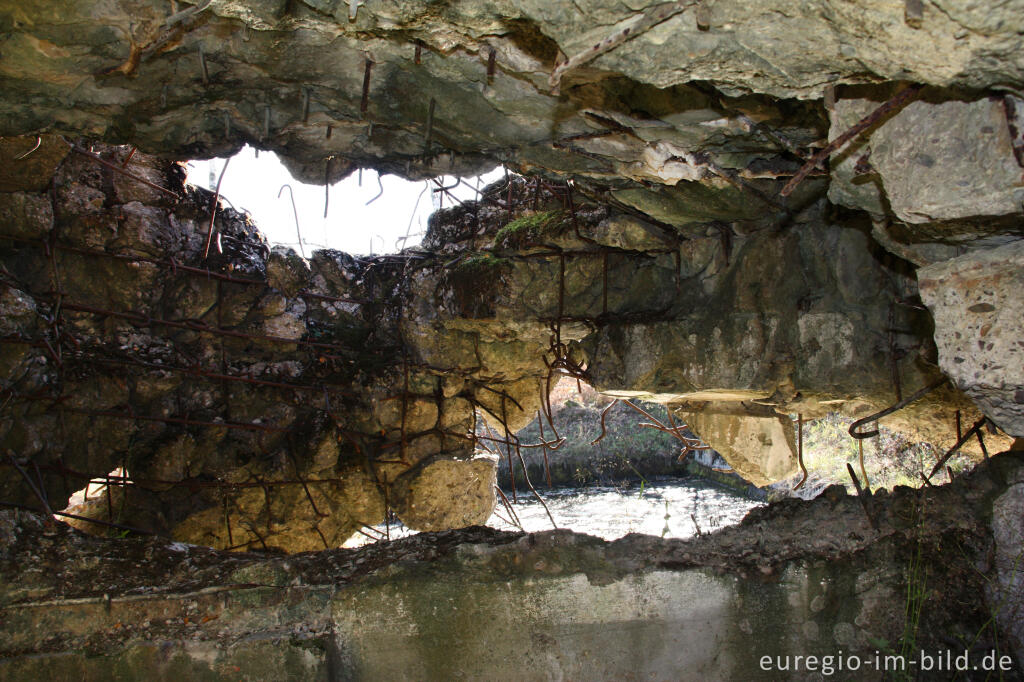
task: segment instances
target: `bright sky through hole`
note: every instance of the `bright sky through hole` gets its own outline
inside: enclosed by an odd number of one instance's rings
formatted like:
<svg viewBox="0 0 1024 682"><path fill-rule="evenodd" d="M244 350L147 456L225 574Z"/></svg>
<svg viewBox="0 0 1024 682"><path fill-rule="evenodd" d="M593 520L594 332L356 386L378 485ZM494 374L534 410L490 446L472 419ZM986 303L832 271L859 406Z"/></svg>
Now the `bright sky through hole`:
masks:
<svg viewBox="0 0 1024 682"><path fill-rule="evenodd" d="M281 244L300 252L294 216L287 186L292 187L305 256L309 257L313 250L327 247L354 254L391 253L419 243L426 230L428 217L437 208L442 194L431 191L437 185L426 181L410 181L389 174L379 177L375 170L363 170L361 187L357 171L331 187L327 218L323 219L325 192L323 185L308 185L295 181L273 153L262 151L257 157L254 149L246 146L230 161L221 186L221 197L224 205L248 211L256 224L272 245ZM189 162L188 181L213 191L225 160L217 159ZM475 198L474 187L482 187L502 176L504 171L499 168L479 178L466 178L469 187L461 184L449 191L463 202ZM455 184L453 177L445 176L440 178L446 187ZM445 208L453 203L447 196L443 198Z"/></svg>

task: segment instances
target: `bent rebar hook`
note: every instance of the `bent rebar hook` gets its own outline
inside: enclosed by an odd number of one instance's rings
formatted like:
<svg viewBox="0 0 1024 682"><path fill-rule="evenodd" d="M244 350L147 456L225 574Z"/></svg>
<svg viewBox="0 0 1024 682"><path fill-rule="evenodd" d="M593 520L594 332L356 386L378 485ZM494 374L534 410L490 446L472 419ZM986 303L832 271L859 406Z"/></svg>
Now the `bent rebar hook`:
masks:
<svg viewBox="0 0 1024 682"><path fill-rule="evenodd" d="M848 431L851 436L856 439L866 439L877 435L880 433L877 428L870 431L859 431L861 426L897 411L912 403L946 383L950 379L943 377L921 389L910 396L881 411L858 420L851 424Z"/></svg>

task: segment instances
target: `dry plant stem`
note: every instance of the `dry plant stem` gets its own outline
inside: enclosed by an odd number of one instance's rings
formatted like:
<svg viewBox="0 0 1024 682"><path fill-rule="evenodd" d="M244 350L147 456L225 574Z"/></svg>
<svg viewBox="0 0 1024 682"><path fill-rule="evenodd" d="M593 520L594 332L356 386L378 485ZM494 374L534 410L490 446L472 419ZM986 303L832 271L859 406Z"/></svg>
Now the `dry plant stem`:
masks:
<svg viewBox="0 0 1024 682"><path fill-rule="evenodd" d="M803 423L802 414L798 414L798 461L803 474L801 481L794 487L794 491L800 489L806 482L808 478L808 472L804 464L803 455Z"/></svg>
<svg viewBox="0 0 1024 682"><path fill-rule="evenodd" d="M810 158L791 179L779 193L784 197L789 196L800 183L821 163L833 153L891 112L897 111L914 99L924 86L920 84L912 84L881 105Z"/></svg>
<svg viewBox="0 0 1024 682"><path fill-rule="evenodd" d="M505 507L514 521L514 523L521 531L525 532L525 531L516 513L503 492L499 487L495 486L495 491L497 492Z"/></svg>
<svg viewBox="0 0 1024 682"><path fill-rule="evenodd" d="M211 212L203 257L204 261L208 256L209 250L211 242L216 214L219 201L221 184L230 161L232 157L228 157L225 161L224 165L219 176L212 202Z"/></svg>

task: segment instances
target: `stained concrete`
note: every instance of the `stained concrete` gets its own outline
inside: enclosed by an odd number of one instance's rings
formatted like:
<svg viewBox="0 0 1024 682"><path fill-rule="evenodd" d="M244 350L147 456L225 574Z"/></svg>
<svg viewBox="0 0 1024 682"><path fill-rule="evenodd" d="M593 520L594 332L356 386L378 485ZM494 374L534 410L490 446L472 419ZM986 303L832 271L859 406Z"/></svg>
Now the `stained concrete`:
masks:
<svg viewBox="0 0 1024 682"><path fill-rule="evenodd" d="M230 553L156 539L113 540L88 537L29 513L4 511L0 517L0 678L7 679L321 679L779 679L779 672L761 670L761 656L894 655L905 641L911 653L973 642L1018 657L1006 679L1021 679L1021 643L1014 613L1003 606L1020 603L1020 565L987 558L1019 556L1019 521L1021 456L1005 453L948 486L879 492L863 503L834 486L812 501L790 500L751 512L740 525L684 542L633 535L611 543L563 530L526 535L475 528L418 536L356 550L336 550L283 557ZM906 618L907 586L923 594L918 624ZM875 679L874 673L842 679ZM1003 629L991 629L993 613Z"/></svg>

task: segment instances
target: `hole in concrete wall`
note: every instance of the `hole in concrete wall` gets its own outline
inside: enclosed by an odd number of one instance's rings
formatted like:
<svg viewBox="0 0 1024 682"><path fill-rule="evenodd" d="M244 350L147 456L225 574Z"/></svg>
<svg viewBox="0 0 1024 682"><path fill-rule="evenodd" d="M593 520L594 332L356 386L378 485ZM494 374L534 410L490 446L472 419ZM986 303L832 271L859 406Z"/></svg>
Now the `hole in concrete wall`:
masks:
<svg viewBox="0 0 1024 682"><path fill-rule="evenodd" d="M121 467L117 467L109 472L106 477L96 477L89 480L85 486L71 495L65 508L57 515L57 519L85 532L96 534L107 534L115 536L125 536L125 530L117 527L125 501L125 493L131 482L127 470ZM87 519L96 519L95 523Z"/></svg>
<svg viewBox="0 0 1024 682"><path fill-rule="evenodd" d="M237 210L248 212L271 245L282 245L310 255L314 250L328 248L355 254L393 253L418 244L425 233L429 216L437 208L452 205L452 195L462 202L475 198L476 191L504 174L501 168L458 184L446 175L437 178L447 190L441 192L434 181L413 181L368 169L354 172L325 191L324 186L307 184L295 181L275 154L246 146L231 159L220 186L221 201ZM226 158L194 160L188 163L188 182L215 191ZM294 196L295 208L293 212L289 187Z"/></svg>
<svg viewBox="0 0 1024 682"><path fill-rule="evenodd" d="M498 505L485 525L504 530L544 531L552 528L552 516L558 527L613 540L634 532L669 538L688 538L738 523L752 509L762 505L768 494L738 477L715 450L692 451L683 457L680 440L663 431L637 426L649 420L624 402L618 402L569 377L563 377L551 389L552 420L559 436L553 436L550 422L535 420L515 434L523 446L521 451L535 495L527 484L515 450L509 452L501 445L505 435L487 424L482 413L477 414L478 454L498 454ZM381 536L393 539L415 534L394 518L350 539L346 546L362 546ZM664 424L670 423L665 406L641 401L632 402ZM545 467L543 450L533 445L565 438L563 444L548 451ZM509 476L509 455L513 463L513 477Z"/></svg>
<svg viewBox="0 0 1024 682"><path fill-rule="evenodd" d="M520 448L530 481L560 526L614 540L632 532L671 538L686 538L738 523L749 510L762 504L765 494L736 475L712 449L684 453L678 438L658 429L639 425L653 421L625 402L616 401L569 377L563 377L552 389L552 420L542 416L516 434L523 445L555 440L550 423L566 441L545 453L543 448ZM490 523L502 529L516 529L516 520L530 532L551 528L547 513L528 488L516 451L510 452L513 466L509 475L509 455L500 444L496 446L501 457L497 478L510 505L499 504ZM664 406L635 400L631 402L663 424L671 424ZM718 482L692 475L697 470L718 476ZM511 519L510 506L517 518Z"/></svg>

